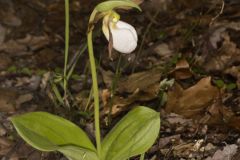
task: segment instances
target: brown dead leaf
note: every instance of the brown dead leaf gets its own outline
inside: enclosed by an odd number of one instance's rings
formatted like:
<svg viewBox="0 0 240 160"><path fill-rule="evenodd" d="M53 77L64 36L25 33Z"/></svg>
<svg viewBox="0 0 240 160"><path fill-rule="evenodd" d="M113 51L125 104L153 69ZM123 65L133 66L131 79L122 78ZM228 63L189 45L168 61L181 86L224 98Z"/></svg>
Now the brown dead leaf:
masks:
<svg viewBox="0 0 240 160"><path fill-rule="evenodd" d="M240 131L240 126L239 122L240 120L240 116L237 116L233 110L232 109L232 108L224 106L220 100L221 99L216 98L212 105L207 108L204 116L200 119L200 123L205 124L207 123L209 125L220 125L223 127L230 127Z"/></svg>
<svg viewBox="0 0 240 160"><path fill-rule="evenodd" d="M76 103L80 108L84 110L91 109L92 105L92 99L89 99L89 93L90 95L89 91L83 90L74 96L75 98Z"/></svg>
<svg viewBox="0 0 240 160"><path fill-rule="evenodd" d="M114 73L108 70L105 70L100 67L99 69L100 71L104 82L107 87L107 88L111 88L114 77Z"/></svg>
<svg viewBox="0 0 240 160"><path fill-rule="evenodd" d="M213 26L211 27L207 36L204 36L209 40L203 39L204 43L203 50L202 49L203 54L199 59L197 63L201 66L207 71L221 71L226 69L240 62L240 49L238 45L238 38L240 34L240 23L238 22L230 22L232 23L227 22L228 23L224 22L220 23L217 23Z"/></svg>
<svg viewBox="0 0 240 160"><path fill-rule="evenodd" d="M236 116L234 112L230 109L226 107L224 108L223 108L222 112L223 118L225 123L232 128L237 129L239 132L240 130L240 126L239 122L240 120L240 116Z"/></svg>
<svg viewBox="0 0 240 160"><path fill-rule="evenodd" d="M214 153L213 157L209 157L205 160L227 160L232 159L230 158L234 156L233 155L237 152L238 146L235 144L231 144L233 145L227 145L222 149L224 150L218 150Z"/></svg>
<svg viewBox="0 0 240 160"><path fill-rule="evenodd" d="M218 94L218 89L211 84L211 80L210 76L205 78L201 79L197 84L189 88L184 90L180 85L176 83L172 89L168 93L168 101L166 107L166 111L169 113L173 112L184 116L188 118L195 118L202 115L201 114L205 111L207 107L211 104Z"/></svg>
<svg viewBox="0 0 240 160"><path fill-rule="evenodd" d="M15 101L17 97L17 93L14 91L7 89L2 89L4 88L0 89L0 112L15 112L16 108L16 101Z"/></svg>
<svg viewBox="0 0 240 160"><path fill-rule="evenodd" d="M32 51L38 50L49 44L49 37L46 35L39 36L27 35L26 37L15 40L10 40L6 42L1 45L0 46L0 51L5 52L10 54L10 56L20 56L24 55L31 54L31 50Z"/></svg>
<svg viewBox="0 0 240 160"><path fill-rule="evenodd" d="M173 54L173 50L170 49L169 45L165 43L160 43L162 44L155 45L155 47L153 47L153 51L158 55L162 57L169 57Z"/></svg>
<svg viewBox="0 0 240 160"><path fill-rule="evenodd" d="M198 139L200 140L196 140L195 142L189 142L189 143L187 142L178 144L173 146L172 149L174 155L178 157L184 157L188 159L190 158L190 155L194 155L193 154L198 152L200 148L204 141L203 139Z"/></svg>
<svg viewBox="0 0 240 160"><path fill-rule="evenodd" d="M105 106L104 110L104 114L108 114L110 110L110 108L112 108L111 113L112 116L116 116L123 111L127 110L129 108L126 108L132 104L139 102L143 102L152 100L158 96L159 86L159 84L154 84L143 90L138 90L140 89L135 90L135 92L127 97L123 97L120 95L115 95L113 98L112 102L111 104L109 100L108 102Z"/></svg>
<svg viewBox="0 0 240 160"><path fill-rule="evenodd" d="M187 122L192 121L188 119L186 119L180 115L173 113L171 113L167 115L166 120L168 122L172 125L178 124L182 125Z"/></svg>
<svg viewBox="0 0 240 160"><path fill-rule="evenodd" d="M0 155L6 155L10 150L12 146L12 142L6 138L2 137L0 137Z"/></svg>
<svg viewBox="0 0 240 160"><path fill-rule="evenodd" d="M7 131L3 125L1 123L0 126L0 136L2 136L6 135Z"/></svg>
<svg viewBox="0 0 240 160"><path fill-rule="evenodd" d="M179 134L171 136L162 138L159 139L159 145L158 143L159 147L159 148L163 148L170 143L174 141L174 142L179 141L180 141L181 137L181 135Z"/></svg>
<svg viewBox="0 0 240 160"><path fill-rule="evenodd" d="M55 51L54 50L49 48L44 48L46 49L43 49L36 53L38 54L35 55L36 63L40 66L47 66L47 65L52 63L53 61L57 61L57 57L59 57L59 54Z"/></svg>
<svg viewBox="0 0 240 160"><path fill-rule="evenodd" d="M222 115L220 111L220 106L219 106L215 103L213 103L207 110L205 113L207 114L205 116L201 118L200 122L203 124L215 124L223 121L223 119Z"/></svg>
<svg viewBox="0 0 240 160"><path fill-rule="evenodd" d="M19 39L18 38L17 43L27 45L30 50L33 51L40 49L49 44L50 41L48 36L46 34L44 35L36 36L28 34L27 34L25 38L21 39Z"/></svg>
<svg viewBox="0 0 240 160"><path fill-rule="evenodd" d="M174 74L175 79L181 79L179 80L183 79L186 79L191 78L193 74L192 73L190 69L189 63L184 59L180 60L177 62L175 69L171 72Z"/></svg>
<svg viewBox="0 0 240 160"><path fill-rule="evenodd" d="M175 156L188 157L192 152L192 148L193 148L195 144L192 142L190 143L185 143L179 144L175 146L173 146L173 153Z"/></svg>
<svg viewBox="0 0 240 160"><path fill-rule="evenodd" d="M101 98L104 106L106 106L106 104L107 104L110 97L111 97L111 93L108 89L104 89L101 94Z"/></svg>
<svg viewBox="0 0 240 160"><path fill-rule="evenodd" d="M31 101L33 97L33 95L29 93L20 95L19 93L13 90L4 88L0 88L0 112L7 112L11 113L16 111L16 109L20 108L21 104Z"/></svg>
<svg viewBox="0 0 240 160"><path fill-rule="evenodd" d="M20 95L19 96L15 101L17 110L21 105L21 104L31 101L33 99L33 95L30 93L26 94Z"/></svg>
<svg viewBox="0 0 240 160"><path fill-rule="evenodd" d="M157 95L159 91L159 84L161 76L161 70L156 68L151 69L153 70L149 70L131 74L127 77L121 77L118 81L116 91L116 95L114 95L112 100L108 100L108 96L101 97L104 103L104 114L108 114L110 110L110 108L112 109L111 114L114 115L114 116L127 109L126 107L136 102L143 102L151 100L157 97ZM101 72L103 77L103 81L109 89L112 85L112 82L114 75L111 71L106 71L102 69L100 69ZM127 92L128 96L123 97L122 94L126 94Z"/></svg>
<svg viewBox="0 0 240 160"><path fill-rule="evenodd" d="M230 37L225 31L222 36L223 40L224 39L222 47L220 48L220 52L215 56L211 57L204 66L204 68L208 71L218 71L223 70L228 67L229 67L235 63L240 62L240 49L238 49L236 44L230 40Z"/></svg>
<svg viewBox="0 0 240 160"><path fill-rule="evenodd" d="M143 91L148 89L148 87L154 84L159 83L161 76L161 70L157 69L151 69L153 70L149 70L141 72L135 73L125 78L121 78L118 83L118 86L117 91L121 93L132 93L136 91L137 90Z"/></svg>

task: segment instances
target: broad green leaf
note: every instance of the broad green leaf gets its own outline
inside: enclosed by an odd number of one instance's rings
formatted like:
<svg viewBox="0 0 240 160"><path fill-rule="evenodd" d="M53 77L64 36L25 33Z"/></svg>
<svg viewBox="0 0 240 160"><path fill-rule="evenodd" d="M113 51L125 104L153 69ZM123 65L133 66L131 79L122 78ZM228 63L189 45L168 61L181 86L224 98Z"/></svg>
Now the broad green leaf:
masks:
<svg viewBox="0 0 240 160"><path fill-rule="evenodd" d="M142 154L148 150L154 143L159 133L160 127L160 117L159 113L151 109L146 107L141 106L134 109L127 114L110 132L103 141L102 146L102 159L107 160L125 160L130 157Z"/></svg>
<svg viewBox="0 0 240 160"><path fill-rule="evenodd" d="M97 5L95 9L100 12L106 12L116 8L130 7L137 8L140 12L141 10L141 8L135 3L130 0L108 0L110 1L106 1L101 3Z"/></svg>
<svg viewBox="0 0 240 160"><path fill-rule="evenodd" d="M94 146L89 139L85 132L77 126L71 122L63 118L44 112L33 112L22 115L13 117L12 116L11 120L15 127L19 135L28 143L35 148L44 151L53 151L58 150L62 146L73 145L82 148L90 150L94 152L96 151Z"/></svg>
<svg viewBox="0 0 240 160"><path fill-rule="evenodd" d="M73 160L99 160L99 159L96 153L92 151L81 148L74 146L63 146L57 151L59 151L65 155L68 159Z"/></svg>

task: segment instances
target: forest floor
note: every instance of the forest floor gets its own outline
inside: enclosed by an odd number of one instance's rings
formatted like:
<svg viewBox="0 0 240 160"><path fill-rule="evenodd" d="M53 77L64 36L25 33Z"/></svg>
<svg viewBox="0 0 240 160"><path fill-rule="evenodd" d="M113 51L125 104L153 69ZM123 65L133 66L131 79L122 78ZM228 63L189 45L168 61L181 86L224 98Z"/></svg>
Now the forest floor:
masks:
<svg viewBox="0 0 240 160"><path fill-rule="evenodd" d="M160 135L156 142L146 154L144 159L153 160L240 160L240 154L240 9L240 2L236 0L202 0L198 1L190 0L134 0L140 4L143 12L133 11L120 11L121 19L133 25L137 30L139 37L139 44L136 50L130 54L121 54L113 52L113 61L108 56L108 44L101 32L96 31L94 42L95 53L98 63L98 75L101 103L101 119L102 135L106 134L119 119L135 106L141 105L150 107L161 113L161 128ZM80 126L88 133L90 137L94 137L93 130L93 100L89 97L91 90L91 77L87 51L83 49L86 45L86 33L89 15L98 1L80 0L72 0L70 6L70 62L75 62L79 54L79 58L75 70L69 81L68 89L69 95L62 104L53 93L56 88L62 93L60 85L56 80L56 76L63 73L65 20L64 1L54 0L36 0L32 1L24 0L0 0L0 154L0 160L61 160L66 159L59 153L52 153L40 152L30 147L18 136L9 119L12 116L35 111L46 111L66 118ZM101 28L100 23L96 30ZM131 159L139 159L138 156Z"/></svg>

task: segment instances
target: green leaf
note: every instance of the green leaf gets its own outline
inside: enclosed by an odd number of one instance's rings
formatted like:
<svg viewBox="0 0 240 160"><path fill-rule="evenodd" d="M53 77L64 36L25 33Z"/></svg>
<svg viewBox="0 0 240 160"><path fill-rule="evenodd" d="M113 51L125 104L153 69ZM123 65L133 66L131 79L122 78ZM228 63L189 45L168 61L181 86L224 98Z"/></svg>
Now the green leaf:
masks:
<svg viewBox="0 0 240 160"><path fill-rule="evenodd" d="M63 146L65 147L61 147L58 151L59 151L65 155L68 159L73 160L99 160L99 159L96 153L92 151L81 148L74 146Z"/></svg>
<svg viewBox="0 0 240 160"><path fill-rule="evenodd" d="M22 115L13 117L12 116L11 120L15 127L19 135L29 144L35 148L44 151L53 151L61 149L61 146L73 145L82 148L95 152L96 150L94 146L89 139L85 132L80 128L71 122L63 118L44 112L33 112Z"/></svg>
<svg viewBox="0 0 240 160"><path fill-rule="evenodd" d="M17 67L13 65L14 66L11 66L6 70L11 73L16 73L17 71Z"/></svg>
<svg viewBox="0 0 240 160"><path fill-rule="evenodd" d="M224 86L225 84L223 80L219 79L220 80L214 80L215 85L219 88L225 87Z"/></svg>
<svg viewBox="0 0 240 160"><path fill-rule="evenodd" d="M100 12L106 12L116 8L130 7L138 9L140 12L141 10L141 8L135 3L130 0L109 0L111 1L106 1L101 3L97 5L95 9Z"/></svg>
<svg viewBox="0 0 240 160"><path fill-rule="evenodd" d="M230 83L226 85L226 87L228 90L232 90L236 88L237 88L237 84L235 83Z"/></svg>
<svg viewBox="0 0 240 160"><path fill-rule="evenodd" d="M154 143L159 133L160 127L160 117L159 113L151 109L146 107L141 106L134 109L127 114L110 132L103 141L102 146L102 159L107 160L125 160L133 156L137 155L142 154L148 150Z"/></svg>

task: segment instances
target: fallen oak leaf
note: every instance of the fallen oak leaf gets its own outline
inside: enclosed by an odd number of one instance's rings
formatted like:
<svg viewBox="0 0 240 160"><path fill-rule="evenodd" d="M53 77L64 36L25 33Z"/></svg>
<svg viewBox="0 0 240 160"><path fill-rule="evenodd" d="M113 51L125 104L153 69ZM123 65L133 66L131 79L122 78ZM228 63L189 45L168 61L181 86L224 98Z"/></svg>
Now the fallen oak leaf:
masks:
<svg viewBox="0 0 240 160"><path fill-rule="evenodd" d="M108 100L109 100L111 96L111 92L107 89L103 89L105 90L102 90L101 97L103 104L103 106L106 106L108 102Z"/></svg>
<svg viewBox="0 0 240 160"><path fill-rule="evenodd" d="M150 86L144 90L142 90L136 89L135 92L130 95L126 97L120 96L122 95L117 95L113 96L113 99L108 101L106 105L104 105L104 114L108 114L110 111L111 109L111 114L112 116L116 116L122 112L128 109L130 105L140 102L144 102L152 100L158 97L159 85L158 83Z"/></svg>
<svg viewBox="0 0 240 160"><path fill-rule="evenodd" d="M119 80L118 85L117 91L121 93L128 92L126 93L131 93L136 92L134 91L138 89L142 91L148 89L148 87L154 84L159 83L159 82L161 78L161 70L156 68L154 68L154 69L141 72L135 73L125 78L124 77Z"/></svg>
<svg viewBox="0 0 240 160"><path fill-rule="evenodd" d="M184 59L182 59L178 61L175 68L172 72L173 76L174 74L175 79L187 79L192 77L193 75L191 71L189 63Z"/></svg>
<svg viewBox="0 0 240 160"><path fill-rule="evenodd" d="M218 150L214 153L213 157L209 157L205 160L227 160L231 159L236 152L237 152L238 146L235 144L230 144L232 145L227 145L222 149L224 150Z"/></svg>
<svg viewBox="0 0 240 160"><path fill-rule="evenodd" d="M204 113L206 109L213 101L218 94L218 88L214 86L212 86L211 81L211 77L205 77L207 78L202 78L198 83L193 86L189 88L184 90L179 84L175 83L173 87L168 93L168 101L166 105L166 112L171 113L171 112L179 114L184 116L188 118L195 118L200 116Z"/></svg>

